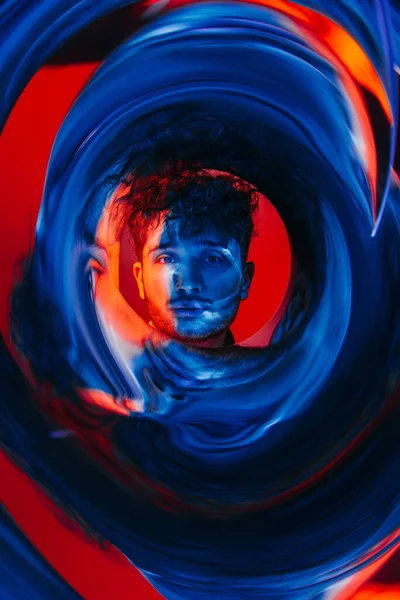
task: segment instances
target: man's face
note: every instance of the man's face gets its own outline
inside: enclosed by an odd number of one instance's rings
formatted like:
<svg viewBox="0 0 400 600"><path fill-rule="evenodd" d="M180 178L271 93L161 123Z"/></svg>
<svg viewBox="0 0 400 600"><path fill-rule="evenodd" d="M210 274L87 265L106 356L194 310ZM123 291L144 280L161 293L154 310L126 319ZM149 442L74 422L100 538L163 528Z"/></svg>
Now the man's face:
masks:
<svg viewBox="0 0 400 600"><path fill-rule="evenodd" d="M170 337L190 343L194 343L223 337L236 316L240 302L247 297L254 270L254 264L249 262L243 265L239 243L222 230L214 226L211 221L205 220L201 232L195 233L183 228L180 220L174 220L165 225L165 212L156 227L149 227L141 261L134 264L133 271L138 285L140 296L145 302L153 326Z"/></svg>

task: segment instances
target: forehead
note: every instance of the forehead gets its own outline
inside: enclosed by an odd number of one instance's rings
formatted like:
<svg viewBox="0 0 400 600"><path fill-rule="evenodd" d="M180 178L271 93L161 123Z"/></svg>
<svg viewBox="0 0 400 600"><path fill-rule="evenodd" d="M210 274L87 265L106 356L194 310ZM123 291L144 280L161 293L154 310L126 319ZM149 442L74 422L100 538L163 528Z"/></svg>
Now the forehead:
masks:
<svg viewBox="0 0 400 600"><path fill-rule="evenodd" d="M229 232L215 224L211 217L193 218L188 220L187 218L166 219L167 213L161 213L159 221L156 219L150 223L146 233L146 240L143 248L148 251L152 248L159 246L178 247L196 245L210 245L214 244L231 250L234 246L240 247L238 243Z"/></svg>

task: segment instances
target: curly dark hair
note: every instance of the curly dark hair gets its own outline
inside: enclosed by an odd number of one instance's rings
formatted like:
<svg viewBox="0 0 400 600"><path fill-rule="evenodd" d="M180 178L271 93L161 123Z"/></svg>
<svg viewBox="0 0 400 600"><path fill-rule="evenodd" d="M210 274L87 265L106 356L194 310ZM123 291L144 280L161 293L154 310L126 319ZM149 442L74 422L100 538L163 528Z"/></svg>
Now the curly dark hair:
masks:
<svg viewBox="0 0 400 600"><path fill-rule="evenodd" d="M226 174L213 174L203 169L192 168L183 170L170 170L139 179L135 178L124 180L129 190L118 200L126 205L129 215L128 222L138 258L141 260L149 226L158 226L163 211L167 211L165 219L166 224L179 219L183 227L194 233L201 231L205 220L211 220L215 226L229 233L240 245L243 262L247 257L251 240L255 232L253 217L258 207L258 191L248 183L235 176Z"/></svg>

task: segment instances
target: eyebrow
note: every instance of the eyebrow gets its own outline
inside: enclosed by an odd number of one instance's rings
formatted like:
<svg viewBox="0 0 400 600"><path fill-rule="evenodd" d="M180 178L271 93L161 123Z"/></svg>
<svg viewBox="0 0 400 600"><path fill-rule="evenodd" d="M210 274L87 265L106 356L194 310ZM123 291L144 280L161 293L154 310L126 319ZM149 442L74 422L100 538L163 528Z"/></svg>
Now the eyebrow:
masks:
<svg viewBox="0 0 400 600"><path fill-rule="evenodd" d="M166 242L161 244L160 244L151 248L148 253L149 254L161 250L165 250L169 248L176 248L177 246L171 242ZM217 248L222 248L226 249L227 247L220 243L210 240L203 240L197 245L199 246L203 246Z"/></svg>

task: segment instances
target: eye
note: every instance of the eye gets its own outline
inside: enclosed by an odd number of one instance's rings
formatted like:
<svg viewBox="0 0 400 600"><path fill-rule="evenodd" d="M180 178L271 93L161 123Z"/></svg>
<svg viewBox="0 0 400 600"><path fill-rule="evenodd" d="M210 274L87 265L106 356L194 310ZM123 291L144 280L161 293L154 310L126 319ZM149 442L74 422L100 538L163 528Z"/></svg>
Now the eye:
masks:
<svg viewBox="0 0 400 600"><path fill-rule="evenodd" d="M159 257L156 262L158 263L165 264L172 264L176 262L176 261L175 257L168 255L163 255Z"/></svg>
<svg viewBox="0 0 400 600"><path fill-rule="evenodd" d="M204 259L205 261L212 264L219 264L225 262L225 260L223 257L215 255L208 255L204 257Z"/></svg>

